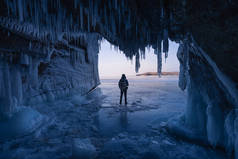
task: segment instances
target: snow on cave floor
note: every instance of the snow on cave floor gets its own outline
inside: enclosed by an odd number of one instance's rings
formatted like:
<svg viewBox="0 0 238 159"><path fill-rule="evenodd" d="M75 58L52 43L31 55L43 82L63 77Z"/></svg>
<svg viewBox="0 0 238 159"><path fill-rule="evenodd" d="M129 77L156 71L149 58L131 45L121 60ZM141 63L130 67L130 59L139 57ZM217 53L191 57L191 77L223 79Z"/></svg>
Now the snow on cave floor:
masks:
<svg viewBox="0 0 238 159"><path fill-rule="evenodd" d="M158 159L156 158L165 159L185 158L193 159L226 158L224 152L186 142L175 138L168 134L164 126L167 120L172 119L184 112L186 102L185 98L186 94L177 87L177 76L171 77L137 77L129 78L128 101L128 105L119 105L119 92L117 84L118 79L101 79L102 84L92 93L84 97L76 96L58 100L51 103L47 103L36 105L33 107L46 117L47 122L33 133L27 136L13 140L0 142L0 159L11 158L21 159L30 158L58 159L71 158L76 139L83 139L87 138L96 149L89 148L98 159L115 159L119 158L128 159Z"/></svg>

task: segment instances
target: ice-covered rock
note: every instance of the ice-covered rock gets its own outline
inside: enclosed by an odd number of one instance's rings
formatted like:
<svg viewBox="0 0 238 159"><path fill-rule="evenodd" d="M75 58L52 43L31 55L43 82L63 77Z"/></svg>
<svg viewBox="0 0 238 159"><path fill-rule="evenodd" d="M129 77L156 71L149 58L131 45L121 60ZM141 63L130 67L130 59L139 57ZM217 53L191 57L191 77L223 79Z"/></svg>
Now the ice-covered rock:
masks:
<svg viewBox="0 0 238 159"><path fill-rule="evenodd" d="M214 62L197 44L192 36L187 36L181 44L178 51L178 58L180 62L179 86L182 90L186 90L188 94L187 103L185 114L179 121L171 120L168 123L169 132L181 137L197 143L208 145L209 144L215 147L220 146L226 148L228 152L233 152L235 146L234 137L236 133L234 129L234 124L236 116L234 112L237 104L238 94L232 81L228 77L224 75Z"/></svg>

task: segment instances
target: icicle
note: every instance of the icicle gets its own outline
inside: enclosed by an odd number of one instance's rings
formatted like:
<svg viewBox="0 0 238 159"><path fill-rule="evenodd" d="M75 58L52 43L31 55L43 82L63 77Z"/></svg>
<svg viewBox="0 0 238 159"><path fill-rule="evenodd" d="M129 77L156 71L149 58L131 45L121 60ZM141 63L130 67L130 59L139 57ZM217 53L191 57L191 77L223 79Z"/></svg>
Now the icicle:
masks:
<svg viewBox="0 0 238 159"><path fill-rule="evenodd" d="M5 2L7 6L8 11L8 15L10 15L10 11L9 4L10 3L9 0L5 0Z"/></svg>
<svg viewBox="0 0 238 159"><path fill-rule="evenodd" d="M74 0L74 9L77 9L78 3L78 1L76 0Z"/></svg>
<svg viewBox="0 0 238 159"><path fill-rule="evenodd" d="M0 88L0 99L1 97L0 103L1 107L0 108L0 113L1 115L7 113L11 113L12 109L12 98L11 85L10 81L11 83L10 71L8 63L6 61L2 61L0 58Z"/></svg>
<svg viewBox="0 0 238 159"><path fill-rule="evenodd" d="M108 25L107 12L105 5L104 8L104 15L105 25L107 29L108 32Z"/></svg>
<svg viewBox="0 0 238 159"><path fill-rule="evenodd" d="M165 54L165 62L168 56L169 43L168 36L168 30L166 29L164 29L163 34L163 51Z"/></svg>
<svg viewBox="0 0 238 159"><path fill-rule="evenodd" d="M166 59L168 58L168 52L165 52L165 61L166 63Z"/></svg>
<svg viewBox="0 0 238 159"><path fill-rule="evenodd" d="M168 38L168 30L166 29L164 29L163 34L163 50L164 54L166 52L168 52L169 45Z"/></svg>
<svg viewBox="0 0 238 159"><path fill-rule="evenodd" d="M19 105L20 105L22 101L23 94L22 93L22 79L20 69L18 66L14 66L12 69L11 74L11 87L12 97L16 99L16 103L13 103Z"/></svg>
<svg viewBox="0 0 238 159"><path fill-rule="evenodd" d="M188 39L187 37L184 41L184 49L183 47L184 51L183 49L184 53L184 67L187 71L188 70L189 64L189 60L188 62L189 58L189 44Z"/></svg>
<svg viewBox="0 0 238 159"><path fill-rule="evenodd" d="M80 22L81 30L83 30L83 9L81 5L80 6Z"/></svg>
<svg viewBox="0 0 238 159"><path fill-rule="evenodd" d="M111 20L112 32L114 36L116 33L116 26L115 21L111 13L111 18L110 18Z"/></svg>
<svg viewBox="0 0 238 159"><path fill-rule="evenodd" d="M95 31L98 15L98 7L97 0L94 5L93 13L94 11L93 18L93 27Z"/></svg>
<svg viewBox="0 0 238 159"><path fill-rule="evenodd" d="M160 78L161 75L162 67L162 57L161 44L161 40L158 40L157 44L157 48L155 50L155 54L157 54L157 72Z"/></svg>
<svg viewBox="0 0 238 159"><path fill-rule="evenodd" d="M135 62L135 69L136 73L138 73L140 66L140 57L138 52L136 53Z"/></svg>
<svg viewBox="0 0 238 159"><path fill-rule="evenodd" d="M163 0L160 0L161 12L161 19L165 18L164 17L164 11Z"/></svg>
<svg viewBox="0 0 238 159"><path fill-rule="evenodd" d="M16 15L17 17L17 10L18 12L17 5L14 1L13 3L12 11L15 17Z"/></svg>
<svg viewBox="0 0 238 159"><path fill-rule="evenodd" d="M124 9L124 2L125 4L124 0L121 0L121 8Z"/></svg>
<svg viewBox="0 0 238 159"><path fill-rule="evenodd" d="M161 49L160 51L157 47L157 72L160 78L161 75L162 65L162 54Z"/></svg>
<svg viewBox="0 0 238 159"><path fill-rule="evenodd" d="M93 5L94 7L93 0L90 0L89 3L89 13L90 17L89 15L90 21L90 27L91 25L94 26L94 9Z"/></svg>
<svg viewBox="0 0 238 159"><path fill-rule="evenodd" d="M32 48L32 44L30 40L29 45L29 50L33 49Z"/></svg>
<svg viewBox="0 0 238 159"><path fill-rule="evenodd" d="M144 47L140 49L140 52L143 59L145 59L145 48Z"/></svg>
<svg viewBox="0 0 238 159"><path fill-rule="evenodd" d="M117 9L118 8L117 3L119 1L112 1L114 2L114 6L117 11Z"/></svg>
<svg viewBox="0 0 238 159"><path fill-rule="evenodd" d="M24 19L24 17L23 14L24 16L23 11L23 5L24 5L22 0L18 0L18 13L20 22L22 22Z"/></svg>

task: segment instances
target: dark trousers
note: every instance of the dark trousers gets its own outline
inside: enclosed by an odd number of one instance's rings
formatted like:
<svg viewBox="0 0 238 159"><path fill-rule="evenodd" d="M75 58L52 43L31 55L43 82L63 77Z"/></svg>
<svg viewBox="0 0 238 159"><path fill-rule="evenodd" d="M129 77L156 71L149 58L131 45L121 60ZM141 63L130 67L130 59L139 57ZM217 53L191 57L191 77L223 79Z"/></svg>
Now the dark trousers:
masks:
<svg viewBox="0 0 238 159"><path fill-rule="evenodd" d="M120 99L120 105L122 102L122 97L124 93L125 104L127 104L127 89L123 90L121 88Z"/></svg>

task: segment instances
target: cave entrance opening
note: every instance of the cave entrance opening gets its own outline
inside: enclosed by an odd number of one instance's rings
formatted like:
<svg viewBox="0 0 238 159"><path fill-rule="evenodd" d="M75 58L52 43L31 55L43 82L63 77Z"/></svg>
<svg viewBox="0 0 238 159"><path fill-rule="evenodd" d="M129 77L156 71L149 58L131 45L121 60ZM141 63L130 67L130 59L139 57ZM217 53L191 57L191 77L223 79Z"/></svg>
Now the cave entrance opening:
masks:
<svg viewBox="0 0 238 159"><path fill-rule="evenodd" d="M178 75L169 76L163 75L160 79L158 75L150 76L136 76L135 67L135 57L131 60L126 58L124 53L119 51L114 50L114 45L110 46L110 42L105 41L101 43L101 48L99 52L99 72L101 84L99 87L104 95L100 104L100 108L98 115L98 123L100 129L100 133L108 137L111 137L124 132L128 133L128 136L135 134L143 134L150 133L154 135L152 131L148 126L155 127L162 125L168 120L173 117L184 112L185 112L186 99L186 95L178 86ZM164 54L163 52L162 65L162 72L179 72L179 62L177 58L177 54L178 44L170 41L170 50L165 63ZM140 67L138 74L149 72L153 72L157 74L157 56L152 48L145 50L145 59L140 59ZM129 83L129 87L127 91L127 105L124 104L124 99L122 99L122 104L120 104L120 90L118 87L118 82L122 73L126 74Z"/></svg>
<svg viewBox="0 0 238 159"><path fill-rule="evenodd" d="M123 74L125 74L128 80L129 84L129 88L127 94L128 99L130 104L138 105L135 101L142 101L142 97L137 97L137 95L147 97L143 100L150 103L158 100L156 99L161 93L157 91L163 91L165 90L172 95L174 92L182 92L178 86L178 82L179 62L177 56L177 52L179 44L169 41L169 46L170 46L167 58L165 58L165 53L162 53L162 74L160 78L157 73L157 56L154 52L154 49L146 47L145 52L145 57L140 59L140 67L137 74L136 71L136 58L135 56L131 59L127 57L124 53L119 50L104 39L101 43L99 54L99 59L98 63L99 75L101 84L100 86L104 94L111 96L109 100L115 103L108 103L108 105L114 105L119 103L120 94L120 90L118 87L118 82ZM170 95L162 95L167 97L165 100L172 98ZM142 104L148 105L148 103L139 103ZM159 94L158 96L154 96L154 94ZM156 87L159 90L155 90ZM149 97L148 94L152 94ZM151 104L154 105L155 103Z"/></svg>
<svg viewBox="0 0 238 159"><path fill-rule="evenodd" d="M108 42L108 41L104 39L101 43L99 54L99 63L98 67L99 71L99 75L101 79L108 78L120 78L122 74L125 74L131 77L142 74L146 74L151 73L156 76L157 68L157 56L154 52L154 49L151 47L147 47L145 50L145 57L141 57L140 60L140 67L138 71L138 73L136 73L135 68L136 59L135 55L132 59L126 57L126 55L116 47ZM166 59L164 53L162 53L162 77L167 75L168 74L175 74L177 75L179 71L179 62L177 58L177 52L179 44L171 41L169 41L169 49L168 56Z"/></svg>

